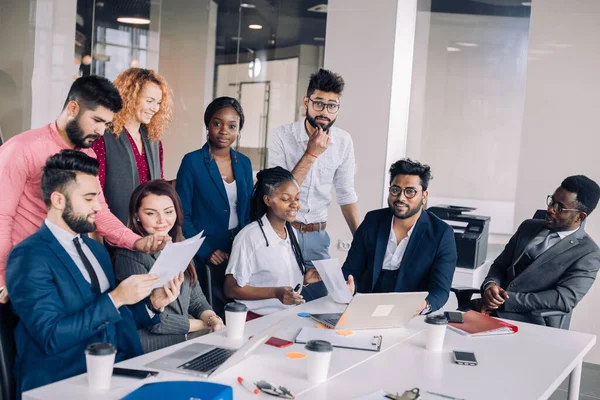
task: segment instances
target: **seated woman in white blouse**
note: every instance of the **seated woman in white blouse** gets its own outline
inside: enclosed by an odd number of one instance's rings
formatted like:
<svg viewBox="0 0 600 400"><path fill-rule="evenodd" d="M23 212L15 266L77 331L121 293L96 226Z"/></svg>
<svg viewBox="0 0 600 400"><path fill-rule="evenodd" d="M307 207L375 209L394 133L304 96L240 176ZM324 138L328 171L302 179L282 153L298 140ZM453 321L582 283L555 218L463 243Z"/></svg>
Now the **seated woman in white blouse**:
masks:
<svg viewBox="0 0 600 400"><path fill-rule="evenodd" d="M302 296L293 290L299 285L305 285L321 280L315 268L306 269L298 242L291 224L295 219L300 206L300 196L299 187L291 172L279 167L259 171L252 195L250 213L252 222L239 232L234 241L226 273L224 289L226 296L237 300L247 305L249 311L261 315L269 314L293 305L304 303Z"/></svg>

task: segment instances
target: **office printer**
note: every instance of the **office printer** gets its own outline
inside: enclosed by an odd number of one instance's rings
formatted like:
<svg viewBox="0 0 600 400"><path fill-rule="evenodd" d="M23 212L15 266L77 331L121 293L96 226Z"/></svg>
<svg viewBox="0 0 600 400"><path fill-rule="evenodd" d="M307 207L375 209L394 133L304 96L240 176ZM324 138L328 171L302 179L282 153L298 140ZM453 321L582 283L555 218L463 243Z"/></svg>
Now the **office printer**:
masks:
<svg viewBox="0 0 600 400"><path fill-rule="evenodd" d="M436 205L427 209L453 227L457 249L457 267L475 269L485 262L487 254L487 250L490 218L489 216L483 216L467 214L461 214L464 212L470 212L476 210L476 208L447 205Z"/></svg>

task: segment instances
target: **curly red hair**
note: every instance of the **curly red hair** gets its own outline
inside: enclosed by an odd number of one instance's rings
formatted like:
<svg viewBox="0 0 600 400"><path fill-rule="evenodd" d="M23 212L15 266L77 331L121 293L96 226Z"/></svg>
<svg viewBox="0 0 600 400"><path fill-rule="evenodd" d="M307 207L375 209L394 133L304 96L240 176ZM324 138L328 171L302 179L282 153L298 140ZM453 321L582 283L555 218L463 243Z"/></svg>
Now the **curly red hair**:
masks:
<svg viewBox="0 0 600 400"><path fill-rule="evenodd" d="M135 116L135 109L138 104L141 93L146 83L151 82L159 86L162 93L162 98L159 110L152 118L148 125L142 124L147 130L149 139L154 142L160 140L164 131L172 120L173 108L173 103L171 90L165 79L155 71L150 69L134 68L129 68L118 75L114 82L115 87L117 88L121 96L123 104L122 110L115 115L113 122L113 133L118 137L129 120Z"/></svg>

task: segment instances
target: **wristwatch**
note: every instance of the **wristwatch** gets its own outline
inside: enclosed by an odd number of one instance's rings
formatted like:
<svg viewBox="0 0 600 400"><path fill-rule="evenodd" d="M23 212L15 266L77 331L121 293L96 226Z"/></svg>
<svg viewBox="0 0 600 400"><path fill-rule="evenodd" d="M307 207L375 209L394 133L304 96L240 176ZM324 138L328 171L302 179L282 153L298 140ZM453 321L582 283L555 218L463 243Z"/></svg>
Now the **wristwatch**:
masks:
<svg viewBox="0 0 600 400"><path fill-rule="evenodd" d="M155 314L159 314L163 312L164 312L165 308L164 306L159 309L156 309L153 305L151 300L150 297L147 297L145 302L148 309Z"/></svg>

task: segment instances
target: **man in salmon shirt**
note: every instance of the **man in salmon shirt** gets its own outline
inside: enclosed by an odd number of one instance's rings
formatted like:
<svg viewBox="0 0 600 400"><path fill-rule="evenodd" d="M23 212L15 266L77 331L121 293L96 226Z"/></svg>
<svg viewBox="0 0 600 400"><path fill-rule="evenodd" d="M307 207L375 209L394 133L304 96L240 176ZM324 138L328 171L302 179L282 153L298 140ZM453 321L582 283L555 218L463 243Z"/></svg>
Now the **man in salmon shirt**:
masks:
<svg viewBox="0 0 600 400"><path fill-rule="evenodd" d="M8 292L5 287L5 279L7 258L12 248L39 229L46 217L47 209L42 199L41 186L42 170L48 158L64 149L75 149L95 158L95 154L91 147L94 141L102 136L111 123L114 115L122 109L122 102L118 91L108 79L96 75L78 78L71 87L63 109L56 121L40 128L24 132L10 139L0 147L0 186L2 193L0 200L0 267L0 303L8 303ZM170 237L166 236L154 235L141 238L123 225L109 210L101 192L100 195L101 210L96 217L97 232L113 245L148 253L154 253L163 249Z"/></svg>

